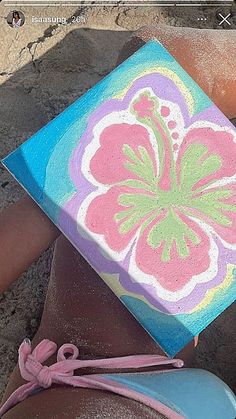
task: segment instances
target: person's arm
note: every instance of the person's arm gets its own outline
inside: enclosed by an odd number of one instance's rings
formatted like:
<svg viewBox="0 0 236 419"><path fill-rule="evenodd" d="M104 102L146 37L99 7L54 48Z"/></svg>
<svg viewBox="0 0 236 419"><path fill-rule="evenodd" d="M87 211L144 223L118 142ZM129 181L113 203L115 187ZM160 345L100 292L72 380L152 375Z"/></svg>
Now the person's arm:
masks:
<svg viewBox="0 0 236 419"><path fill-rule="evenodd" d="M0 214L0 294L15 280L39 257L42 252L46 250L55 239L59 236L60 232L38 206L34 202L30 197L24 196L23 198L3 210Z"/></svg>

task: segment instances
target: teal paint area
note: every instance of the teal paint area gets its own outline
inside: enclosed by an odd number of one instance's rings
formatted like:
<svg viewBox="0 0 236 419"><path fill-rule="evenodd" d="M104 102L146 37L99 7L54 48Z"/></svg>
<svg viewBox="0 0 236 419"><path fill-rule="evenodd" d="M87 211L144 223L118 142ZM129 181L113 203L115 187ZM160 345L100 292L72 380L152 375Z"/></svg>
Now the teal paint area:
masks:
<svg viewBox="0 0 236 419"><path fill-rule="evenodd" d="M136 315L136 318L148 332L151 336L166 353L172 358L182 347L184 342L190 342L195 336L193 331L184 326L185 316L177 315L173 316L162 313L152 308L147 304L137 298L122 295L121 300L130 311Z"/></svg>
<svg viewBox="0 0 236 419"><path fill-rule="evenodd" d="M136 318L148 332L151 336L159 345L165 353L166 353L171 357L175 356L183 347L183 342L189 342L217 317L219 312L219 308L222 304L222 308L233 303L235 299L236 289L236 280L234 279L231 284L231 292L229 293L227 288L217 293L210 305L208 305L199 311L188 314L173 315L165 314L153 308L141 300L133 297L124 295L120 297L121 300L129 310L131 313L135 313ZM201 327L199 317L204 318L204 326ZM234 275L236 275L236 269L234 269Z"/></svg>

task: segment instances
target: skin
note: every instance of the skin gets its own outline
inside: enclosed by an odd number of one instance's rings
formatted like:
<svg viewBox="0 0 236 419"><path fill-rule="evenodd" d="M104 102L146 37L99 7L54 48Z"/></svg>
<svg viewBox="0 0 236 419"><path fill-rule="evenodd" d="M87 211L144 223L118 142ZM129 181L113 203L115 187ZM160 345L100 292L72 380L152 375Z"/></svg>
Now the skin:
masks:
<svg viewBox="0 0 236 419"><path fill-rule="evenodd" d="M66 342L71 342L79 347L81 359L89 359L122 356L134 354L158 354L163 353L160 349L88 264L67 240L62 235L56 242L52 266L50 282L41 323L38 331L33 340L33 347L44 338L52 339L59 346ZM74 399L71 395L70 390L65 388L65 393L59 388L53 387L48 390L27 399L11 410L3 418L34 418L37 413L44 419L51 418L52 409L45 410L45 399L51 405L55 403L56 408L60 413L64 408L64 413L59 418L66 417L66 410L69 405L79 418L85 410L88 418L93 417L94 405L90 403L95 399L100 400L100 415L106 405L107 395L101 391L73 389ZM133 401L124 400L126 405L134 417L152 418L152 410ZM23 383L17 366L8 385L5 397ZM194 345L192 341L189 346L179 356L190 362ZM124 398L110 394L109 399L114 400L117 406L117 411L123 407ZM86 369L80 373L99 373L98 369ZM49 365L56 360L53 356L49 361ZM113 413L115 418L121 417ZM53 410L55 415L57 410Z"/></svg>
<svg viewBox="0 0 236 419"><path fill-rule="evenodd" d="M24 196L22 199L10 206L0 214L0 231L1 243L4 243L0 250L0 291L1 293L25 271L34 261L38 259L39 255L48 248L53 241L61 234L48 218L34 202L30 197ZM20 242L20 246L16 245ZM11 257L14 253L14 258Z"/></svg>
<svg viewBox="0 0 236 419"><path fill-rule="evenodd" d="M81 358L91 359L138 354L161 354L161 350L125 308L82 257L64 237L60 236L56 243L51 271L51 276L47 296L40 326L33 340L33 348L42 338L47 338L56 342L58 346L67 342L73 343L79 347ZM161 417L150 409L132 400L101 391L52 386L50 389L30 397L13 408L2 417L6 419L56 418L77 417L86 418L97 417L111 417L115 419L144 418L156 418ZM4 211L0 218L0 233L1 241L7 244L0 248L1 286L2 291L8 287L59 235L58 231L36 205L28 197L24 198ZM125 46L120 55L119 61L130 55L146 41L156 36L158 29L145 28L135 34L131 41ZM10 379L3 401L23 382L17 365ZM192 342L177 356L185 360L186 365L191 365L195 343ZM177 56L180 48L181 39L171 45L173 55ZM226 101L225 96L220 105L230 109L231 97ZM190 65L188 71L190 75L194 75L195 67ZM49 365L56 360L54 356L46 363ZM96 372L88 369L80 373ZM173 35L176 30L172 27ZM228 31L230 37L232 31Z"/></svg>
<svg viewBox="0 0 236 419"><path fill-rule="evenodd" d="M18 13L14 13L13 16L13 18L15 19L16 23L20 18Z"/></svg>
<svg viewBox="0 0 236 419"><path fill-rule="evenodd" d="M150 26L139 29L127 43L121 52L118 59L118 64L127 58L150 39L156 39L162 43L180 64L190 75L228 118L236 118L236 62L235 58L236 54L236 30L224 31L211 30L168 27L162 26L158 27ZM199 65L199 62L204 63L204 65ZM224 42L220 43L221 37Z"/></svg>

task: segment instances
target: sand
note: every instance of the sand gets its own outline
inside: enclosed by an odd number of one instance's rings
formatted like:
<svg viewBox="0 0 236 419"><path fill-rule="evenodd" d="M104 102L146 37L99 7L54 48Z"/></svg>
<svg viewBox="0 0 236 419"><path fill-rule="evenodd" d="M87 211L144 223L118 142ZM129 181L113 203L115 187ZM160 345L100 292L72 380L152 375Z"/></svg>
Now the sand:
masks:
<svg viewBox="0 0 236 419"><path fill-rule="evenodd" d="M129 37L132 31L143 25L150 24L158 24L220 29L215 9L205 8L205 12L190 7L173 9L167 8L133 8L129 7L117 8L102 8L86 7L82 17L82 23L72 23L72 16L81 16L81 11L71 7L60 9L55 7L42 10L38 8L21 8L26 17L26 24L17 32L10 28L4 20L10 9L1 5L0 10L1 23L0 28L0 48L1 52L0 63L0 154L1 158L14 149L55 116L114 67L120 49ZM4 391L5 385L17 359L17 347L25 336L32 337L37 329L40 319L49 278L52 249L48 249L30 269L6 292L0 298L0 394ZM236 363L234 352L236 345L236 334L234 324L236 312L236 304L234 304L209 326L201 335L196 354L196 366L207 369L217 374L236 390ZM0 209L15 201L23 194L22 190L10 175L0 165ZM30 22L32 16L62 16L68 19L68 25L46 23L42 24L34 24ZM234 16L231 27L236 29L236 21ZM207 17L207 21L197 21L202 17Z"/></svg>

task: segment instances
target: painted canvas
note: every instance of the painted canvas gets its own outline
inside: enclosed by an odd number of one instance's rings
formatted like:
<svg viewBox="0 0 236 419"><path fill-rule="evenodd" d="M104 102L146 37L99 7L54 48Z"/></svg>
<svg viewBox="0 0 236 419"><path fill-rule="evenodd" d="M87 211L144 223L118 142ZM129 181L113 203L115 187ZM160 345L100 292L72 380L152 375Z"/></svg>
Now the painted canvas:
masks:
<svg viewBox="0 0 236 419"><path fill-rule="evenodd" d="M234 127L160 43L154 40L149 42L11 154L5 158L3 163L20 183L87 260L153 338L169 356L173 356L233 302L236 291L236 131Z"/></svg>

